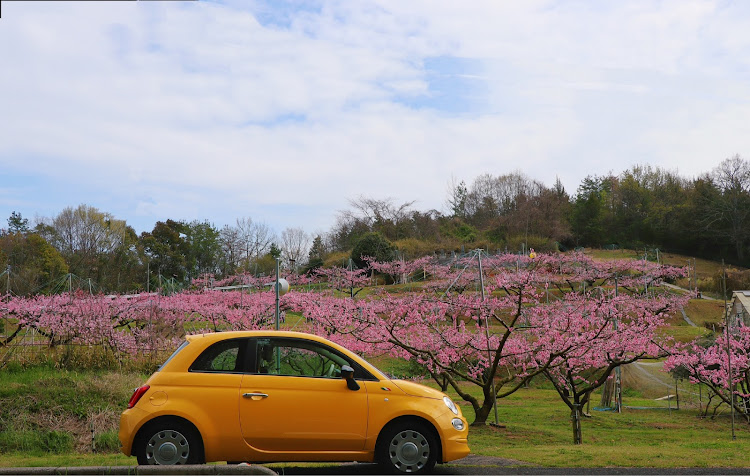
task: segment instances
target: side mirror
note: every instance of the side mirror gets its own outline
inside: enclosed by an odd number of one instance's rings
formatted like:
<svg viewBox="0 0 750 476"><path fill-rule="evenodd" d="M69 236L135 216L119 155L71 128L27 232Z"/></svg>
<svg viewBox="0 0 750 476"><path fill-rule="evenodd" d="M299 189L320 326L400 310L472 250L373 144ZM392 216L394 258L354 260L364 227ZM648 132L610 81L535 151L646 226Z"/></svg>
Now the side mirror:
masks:
<svg viewBox="0 0 750 476"><path fill-rule="evenodd" d="M355 391L360 389L360 385L354 380L354 369L348 365L344 365L341 369L341 374L344 379L346 379L347 387L351 390Z"/></svg>

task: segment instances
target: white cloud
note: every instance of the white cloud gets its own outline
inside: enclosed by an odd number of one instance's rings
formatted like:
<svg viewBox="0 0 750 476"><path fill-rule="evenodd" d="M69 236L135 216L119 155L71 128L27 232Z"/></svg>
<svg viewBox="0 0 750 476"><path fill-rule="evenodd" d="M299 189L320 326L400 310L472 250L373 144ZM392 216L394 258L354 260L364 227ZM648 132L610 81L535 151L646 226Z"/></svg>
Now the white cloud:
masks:
<svg viewBox="0 0 750 476"><path fill-rule="evenodd" d="M709 170L729 154L748 154L750 32L748 5L707 1L637 2L450 2L389 0L373 2L324 1L319 9L277 11L276 3L134 2L11 2L4 4L0 41L3 49L0 80L0 164L12 180L39 179L21 187L0 176L0 191L0 207L29 206L24 215L51 214L82 201L116 214L142 230L163 219L210 219L220 226L244 215L282 227L328 228L347 199L362 195L417 202L418 208L441 208L451 175L468 182L481 173L503 174L517 169L550 185L558 175L571 192L585 175L619 170L644 162L693 174Z"/></svg>

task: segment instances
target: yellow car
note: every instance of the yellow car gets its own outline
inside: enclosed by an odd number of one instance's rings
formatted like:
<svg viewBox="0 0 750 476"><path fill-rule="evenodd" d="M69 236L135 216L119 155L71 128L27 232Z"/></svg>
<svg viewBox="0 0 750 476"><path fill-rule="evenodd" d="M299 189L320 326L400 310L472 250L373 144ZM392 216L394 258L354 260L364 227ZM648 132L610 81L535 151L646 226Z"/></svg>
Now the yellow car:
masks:
<svg viewBox="0 0 750 476"><path fill-rule="evenodd" d="M119 435L123 453L137 457L139 464L191 464L208 462L339 461L379 462L390 473L428 473L437 462L445 463L468 455L468 425L459 408L442 392L411 382L391 379L366 361L343 347L315 335L277 331L239 331L190 336L146 383L135 391L121 417Z"/></svg>

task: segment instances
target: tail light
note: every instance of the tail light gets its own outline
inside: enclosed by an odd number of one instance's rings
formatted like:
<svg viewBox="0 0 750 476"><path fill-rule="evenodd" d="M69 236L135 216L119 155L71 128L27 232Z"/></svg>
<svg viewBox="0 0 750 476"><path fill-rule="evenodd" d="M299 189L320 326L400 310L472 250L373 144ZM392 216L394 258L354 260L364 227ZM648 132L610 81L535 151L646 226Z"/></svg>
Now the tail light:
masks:
<svg viewBox="0 0 750 476"><path fill-rule="evenodd" d="M135 389L133 394L129 400L127 408L129 409L133 408L144 394L149 390L150 386L148 385L144 385Z"/></svg>

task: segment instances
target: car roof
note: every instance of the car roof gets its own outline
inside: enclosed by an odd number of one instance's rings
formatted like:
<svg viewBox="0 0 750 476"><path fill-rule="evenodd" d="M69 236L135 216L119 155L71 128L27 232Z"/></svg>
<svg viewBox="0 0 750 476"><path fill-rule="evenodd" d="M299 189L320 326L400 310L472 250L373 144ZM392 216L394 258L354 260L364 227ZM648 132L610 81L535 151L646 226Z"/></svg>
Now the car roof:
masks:
<svg viewBox="0 0 750 476"><path fill-rule="evenodd" d="M228 339L254 337L290 337L303 338L320 342L331 343L328 339L312 334L300 332L292 331L262 330L252 330L250 331L237 331L211 332L187 335L186 339L191 342L196 341L200 341L204 339L211 342Z"/></svg>

